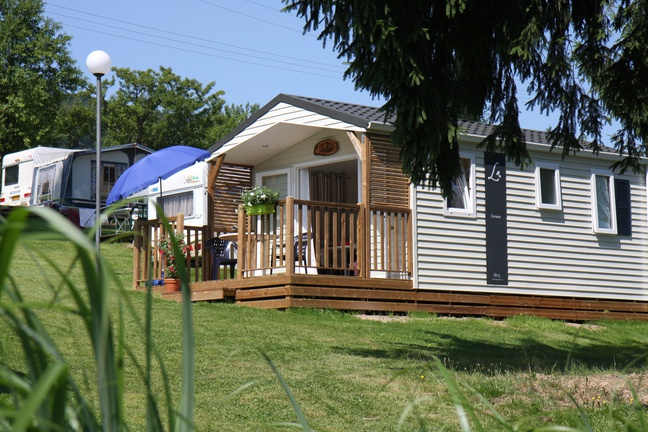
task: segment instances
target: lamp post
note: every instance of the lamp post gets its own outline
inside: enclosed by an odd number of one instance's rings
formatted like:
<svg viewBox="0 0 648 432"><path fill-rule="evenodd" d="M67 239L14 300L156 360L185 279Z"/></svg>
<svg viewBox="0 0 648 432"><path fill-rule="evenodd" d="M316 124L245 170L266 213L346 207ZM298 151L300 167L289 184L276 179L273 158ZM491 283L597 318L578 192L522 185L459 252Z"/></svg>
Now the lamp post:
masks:
<svg viewBox="0 0 648 432"><path fill-rule="evenodd" d="M89 70L97 79L96 92L96 160L95 195L95 226L96 230L95 237L97 250L100 251L101 222L100 218L101 204L101 196L100 192L101 178L101 82L101 77L109 72L112 66L110 57L105 51L97 50L90 53L86 60L86 65Z"/></svg>

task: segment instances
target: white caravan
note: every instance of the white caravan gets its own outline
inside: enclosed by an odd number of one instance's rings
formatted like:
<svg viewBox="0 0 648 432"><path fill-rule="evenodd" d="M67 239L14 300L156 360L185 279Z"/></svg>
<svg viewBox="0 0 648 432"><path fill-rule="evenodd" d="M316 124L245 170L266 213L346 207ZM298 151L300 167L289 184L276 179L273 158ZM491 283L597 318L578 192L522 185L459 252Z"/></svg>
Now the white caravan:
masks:
<svg viewBox="0 0 648 432"><path fill-rule="evenodd" d="M199 227L208 224L207 195L208 162L198 162L193 165L180 171L166 179L149 186L148 191L148 219L157 219L156 203L161 206L166 216L173 216L179 213L184 213L184 226Z"/></svg>
<svg viewBox="0 0 648 432"><path fill-rule="evenodd" d="M2 189L0 193L0 205L16 206L23 205L30 205L32 197L32 188L34 180L34 169L44 165L52 164L52 170L51 174L55 175L57 161L62 161L68 158L69 155L78 151L66 149L39 146L35 148L12 153L5 155L2 160ZM37 192L41 196L46 196L50 197L55 196L61 191L54 191L55 184L51 182L43 182L41 190Z"/></svg>
<svg viewBox="0 0 648 432"><path fill-rule="evenodd" d="M53 207L66 214L73 223L85 227L94 226L96 202L96 150L74 150L44 147L35 148L6 155L3 159L3 187L1 197L3 205L44 205ZM154 150L133 143L101 148L101 171L99 189L100 198L103 204L115 182L124 171Z"/></svg>

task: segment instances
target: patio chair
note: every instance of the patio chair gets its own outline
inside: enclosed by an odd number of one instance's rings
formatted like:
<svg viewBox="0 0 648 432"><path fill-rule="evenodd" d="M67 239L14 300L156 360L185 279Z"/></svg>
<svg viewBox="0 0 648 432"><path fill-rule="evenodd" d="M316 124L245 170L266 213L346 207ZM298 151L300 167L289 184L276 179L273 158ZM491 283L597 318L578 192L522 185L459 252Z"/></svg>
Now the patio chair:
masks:
<svg viewBox="0 0 648 432"><path fill-rule="evenodd" d="M312 244L309 245L308 237L308 233L303 233L294 237L294 246L295 268L295 273L317 274L317 269L312 267L317 264L315 257L312 253ZM311 255L309 264L309 254ZM311 243L313 240L311 237Z"/></svg>
<svg viewBox="0 0 648 432"><path fill-rule="evenodd" d="M220 280L220 270L221 266L229 267L230 278L235 278L235 268L238 260L232 257L232 251L237 249L237 247L235 242L224 240L218 237L207 239L206 247L210 248L213 256L212 267L212 274L211 276L212 280Z"/></svg>

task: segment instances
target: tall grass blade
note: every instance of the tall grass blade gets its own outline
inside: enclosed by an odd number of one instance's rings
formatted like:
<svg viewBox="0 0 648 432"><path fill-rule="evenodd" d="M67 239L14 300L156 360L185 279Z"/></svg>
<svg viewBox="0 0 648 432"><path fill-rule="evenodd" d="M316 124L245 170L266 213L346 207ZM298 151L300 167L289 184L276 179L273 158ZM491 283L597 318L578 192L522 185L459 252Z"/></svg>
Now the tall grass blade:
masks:
<svg viewBox="0 0 648 432"><path fill-rule="evenodd" d="M268 355L262 352L262 355L273 371L279 380L292 405L295 412L297 416L303 431L310 432L314 432L310 426L305 416L287 383L278 369L274 364Z"/></svg>
<svg viewBox="0 0 648 432"><path fill-rule="evenodd" d="M428 395L423 397L420 397L413 400L406 404L406 405L402 412L397 425L397 429L400 430L403 426L407 418L414 409L418 405L431 399Z"/></svg>
<svg viewBox="0 0 648 432"><path fill-rule="evenodd" d="M592 426L588 415L580 404L576 400L571 394L567 394L566 396L576 407L578 411L580 418L584 425L584 432L593 432L594 430Z"/></svg>
<svg viewBox="0 0 648 432"><path fill-rule="evenodd" d="M145 382L150 383L152 379L152 348L153 344L152 335L152 284L150 281L153 278L149 276L149 280L146 285L147 289L147 293L145 303L145 329L144 333L145 337ZM146 400L147 404L146 416L147 420L146 423L147 431L155 431L154 425L161 420L155 416L156 410L156 405L149 385L148 387ZM152 274L152 267L149 272Z"/></svg>
<svg viewBox="0 0 648 432"><path fill-rule="evenodd" d="M466 401L455 380L439 359L435 357L434 361L439 371L443 377L447 385L454 404L455 408L461 427L462 431L469 432L472 430L469 422L469 418L473 421L477 428L477 430L484 431L470 403Z"/></svg>
<svg viewBox="0 0 648 432"><path fill-rule="evenodd" d="M195 345L193 329L192 307L191 302L191 293L189 287L189 273L188 273L185 260L178 260L177 264L182 296L182 317L183 321L182 325L183 345L183 383L178 412L174 428L176 432L192 431L194 419L195 379ZM171 236L175 256L183 256L182 250L175 237ZM162 220L167 232L171 232L171 227L167 217L163 215ZM161 210L158 206L158 211L162 214Z"/></svg>
<svg viewBox="0 0 648 432"><path fill-rule="evenodd" d="M58 363L52 363L45 369L28 396L20 411L12 425L12 430L16 432L21 432L32 428L40 423L52 423L49 425L61 425L65 411L63 408L66 404L63 400L65 396L64 382L67 375L67 368L64 364ZM52 412L48 412L46 417L40 419L37 413L41 408L44 401L49 398L59 402L53 407Z"/></svg>
<svg viewBox="0 0 648 432"><path fill-rule="evenodd" d="M62 234L76 247L79 260L86 282L91 314L84 317L90 328L90 338L93 344L97 369L102 425L104 432L119 431L123 423L121 407L114 341L109 314L108 276L107 267L95 245L65 218L47 208L31 207L32 211L48 223L52 229Z"/></svg>

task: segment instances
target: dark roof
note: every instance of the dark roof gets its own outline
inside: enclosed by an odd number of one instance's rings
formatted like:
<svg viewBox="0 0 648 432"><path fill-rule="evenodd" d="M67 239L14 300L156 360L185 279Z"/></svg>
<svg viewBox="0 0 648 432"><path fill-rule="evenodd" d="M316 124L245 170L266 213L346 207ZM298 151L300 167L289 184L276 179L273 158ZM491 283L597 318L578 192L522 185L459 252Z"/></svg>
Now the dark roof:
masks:
<svg viewBox="0 0 648 432"><path fill-rule="evenodd" d="M370 122L377 122L390 124L394 117L385 122L385 114L381 112L379 107L373 107L339 102L307 97L282 94L279 95L255 112L253 115L243 122L208 150L212 153L252 124L278 104L282 102L324 115L332 118L364 128L368 127Z"/></svg>
<svg viewBox="0 0 648 432"><path fill-rule="evenodd" d="M100 149L104 152L109 151L117 151L131 149L136 149L134 150L140 149L141 151L149 154L154 152L154 150L146 146L142 145L138 143L126 143L128 144L123 144L112 146L104 146ZM96 153L96 149L84 149L79 151L76 155L85 154L89 154Z"/></svg>
<svg viewBox="0 0 648 432"><path fill-rule="evenodd" d="M380 107L374 107L300 96L281 94L258 110L249 118L209 149L212 153L278 104L282 102L286 103L364 128L368 127L370 122L392 124L395 119L395 114L385 121L385 114ZM492 133L495 126L490 124L474 121L461 120L460 125L463 129L464 133L481 137L485 137ZM527 129L522 129L526 142L540 144L551 145L547 132ZM604 148L603 151L614 151L614 149L608 149Z"/></svg>
<svg viewBox="0 0 648 432"><path fill-rule="evenodd" d="M489 135L494 131L495 127L494 125L481 122L464 120L460 120L459 124L461 128L463 128L464 133L481 137L485 137ZM524 138L527 143L534 143L550 145L551 141L549 140L547 132L527 129L522 129L522 133L524 134Z"/></svg>
<svg viewBox="0 0 648 432"><path fill-rule="evenodd" d="M362 127L367 127L370 122L374 122L391 124L395 119L395 114L386 119L385 114L380 107L374 107L333 101L308 97L296 96L288 96L288 97L300 102L300 106L305 108L309 105L313 107L315 112Z"/></svg>

